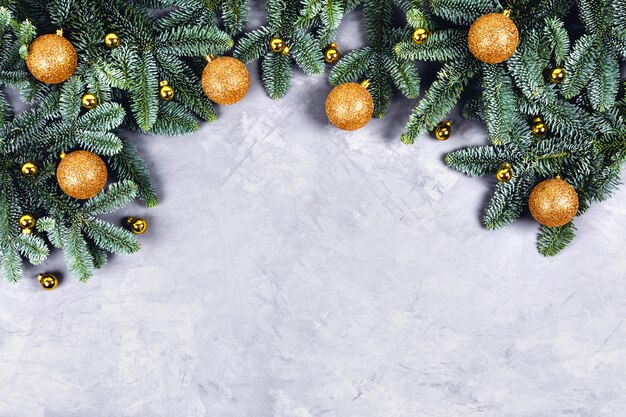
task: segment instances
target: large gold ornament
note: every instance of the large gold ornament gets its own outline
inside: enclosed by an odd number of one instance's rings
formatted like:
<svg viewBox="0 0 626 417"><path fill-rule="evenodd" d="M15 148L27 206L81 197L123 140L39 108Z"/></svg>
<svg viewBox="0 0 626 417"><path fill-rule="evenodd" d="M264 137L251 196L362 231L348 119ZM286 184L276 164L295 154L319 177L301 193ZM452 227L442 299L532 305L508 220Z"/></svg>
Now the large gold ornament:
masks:
<svg viewBox="0 0 626 417"><path fill-rule="evenodd" d="M28 177L32 177L38 174L38 167L32 162L27 162L23 164L21 168L21 172L24 176Z"/></svg>
<svg viewBox="0 0 626 417"><path fill-rule="evenodd" d="M130 217L128 218L127 219L127 224L132 233L137 234L142 234L146 232L148 227L148 223L145 219L139 218Z"/></svg>
<svg viewBox="0 0 626 417"><path fill-rule="evenodd" d="M507 162L503 162L499 167L496 174L496 178L499 182L503 182L504 183L508 182L512 179L513 175L512 168L511 164Z"/></svg>
<svg viewBox="0 0 626 417"><path fill-rule="evenodd" d="M428 39L430 34L430 31L426 28L416 28L413 33L412 36L412 40L415 44L420 45L424 44Z"/></svg>
<svg viewBox="0 0 626 417"><path fill-rule="evenodd" d="M565 181L560 178L555 178L542 181L532 191L529 198L529 208L532 215L536 221L545 226L550 227L560 227L565 225L572 221L577 214L579 203L579 198L575 189Z"/></svg>
<svg viewBox="0 0 626 417"><path fill-rule="evenodd" d="M452 132L451 121L445 121L436 126L436 127L434 132L435 136L438 140L443 141L448 140L451 136Z"/></svg>
<svg viewBox="0 0 626 417"><path fill-rule="evenodd" d="M40 283L40 284L44 289L49 291L53 290L58 286L59 282L58 278L55 275L51 274L41 274L37 276L37 278Z"/></svg>
<svg viewBox="0 0 626 417"><path fill-rule="evenodd" d="M21 216L19 220L19 224L23 234L31 234L36 224L36 220L34 216L30 214L25 214Z"/></svg>
<svg viewBox="0 0 626 417"><path fill-rule="evenodd" d="M121 45L121 41L120 37L116 34L114 33L110 33L105 36L104 41L105 45L110 49L114 49L120 46Z"/></svg>
<svg viewBox="0 0 626 417"><path fill-rule="evenodd" d="M334 64L338 62L341 56L340 52L336 43L331 43L324 51L324 58L326 62L330 64Z"/></svg>
<svg viewBox="0 0 626 417"><path fill-rule="evenodd" d="M270 50L275 53L279 53L284 55L288 54L290 50L283 39L278 37L275 37L270 40Z"/></svg>
<svg viewBox="0 0 626 417"><path fill-rule="evenodd" d="M172 101L175 97L175 93L176 95L174 88L170 85L168 81L161 81L160 83L160 87L159 94L160 98L165 101Z"/></svg>
<svg viewBox="0 0 626 417"><path fill-rule="evenodd" d="M70 153L64 156L58 166L56 174L57 181L63 192L72 197L78 199L88 199L97 195L103 190L106 184L108 176L107 168L103 160L97 155L91 152L83 150L79 150Z"/></svg>
<svg viewBox="0 0 626 417"><path fill-rule="evenodd" d="M541 138L545 137L548 133L548 129L543 120L541 117L537 117L533 119L533 123L531 127L532 134L536 137Z"/></svg>
<svg viewBox="0 0 626 417"><path fill-rule="evenodd" d="M479 60L485 63L492 64L497 64L505 61L511 57L515 52L519 43L519 35L518 28L510 17L508 12L503 13L493 13L481 16L471 25L468 36L468 46L473 55Z"/></svg>
<svg viewBox="0 0 626 417"><path fill-rule="evenodd" d="M565 80L566 76L565 70L562 68L559 67L552 69L550 73L550 82L554 84L559 84Z"/></svg>
<svg viewBox="0 0 626 417"><path fill-rule="evenodd" d="M98 102L97 98L94 94L88 93L84 95L83 96L81 102L82 106L86 109L89 110L93 109L97 106Z"/></svg>
<svg viewBox="0 0 626 417"><path fill-rule="evenodd" d="M202 74L202 86L205 93L210 100L221 105L231 105L236 103L243 99L247 93L250 85L250 76L245 64L241 61L235 58L224 56L216 58L212 56L207 57L208 62Z"/></svg>
<svg viewBox="0 0 626 417"><path fill-rule="evenodd" d="M326 103L326 114L331 123L340 129L350 131L359 129L366 125L373 116L374 108L373 98L367 89L369 82L364 82L360 84L349 82L340 85L336 87L329 93Z"/></svg>
<svg viewBox="0 0 626 417"><path fill-rule="evenodd" d="M78 57L74 46L66 39L62 35L62 31L57 31L57 34L47 34L38 37L30 44L26 61L29 71L35 78L41 82L49 84L58 84L63 82L70 78L77 69Z"/></svg>

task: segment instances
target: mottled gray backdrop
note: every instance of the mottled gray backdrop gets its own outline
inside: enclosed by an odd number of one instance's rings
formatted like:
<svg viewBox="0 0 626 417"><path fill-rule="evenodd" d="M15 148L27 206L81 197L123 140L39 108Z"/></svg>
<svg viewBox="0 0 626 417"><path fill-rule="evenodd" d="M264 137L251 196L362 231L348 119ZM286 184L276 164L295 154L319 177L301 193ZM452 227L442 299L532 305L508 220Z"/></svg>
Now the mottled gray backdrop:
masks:
<svg viewBox="0 0 626 417"><path fill-rule="evenodd" d="M480 215L496 180L469 179L445 167L441 157L452 149L486 142L482 127L454 120L457 131L447 143L425 138L410 148L397 140L413 102L395 99L390 115L353 134L336 131L325 119L324 102L329 89L326 78L309 78L298 73L287 97L276 103L267 98L258 81L256 65L250 65L255 81L245 102L219 110L220 119L189 138L135 137L154 177L162 203L150 211L137 203L115 216L138 215L148 217L151 230L141 238L143 250L133 257L116 257L86 285L66 278L55 292L42 292L33 276L42 271L63 271L63 261L58 254L40 268L30 268L19 285L0 284L0 417L164 416L171 417L452 417L616 417L624 415L626 386L626 189L608 202L596 205L577 223L580 237L561 256L547 260L535 252L536 225L528 216L505 230L490 233L481 226ZM358 12L348 18L338 42L345 50L364 44ZM264 14L255 12L252 27L262 24Z"/></svg>

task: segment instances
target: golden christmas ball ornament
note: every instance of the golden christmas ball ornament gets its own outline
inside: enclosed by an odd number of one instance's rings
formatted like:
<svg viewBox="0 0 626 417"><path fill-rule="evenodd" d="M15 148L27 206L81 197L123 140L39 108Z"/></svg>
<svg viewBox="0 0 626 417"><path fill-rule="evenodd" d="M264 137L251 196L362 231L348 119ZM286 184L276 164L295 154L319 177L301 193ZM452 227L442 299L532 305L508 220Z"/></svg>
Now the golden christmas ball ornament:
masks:
<svg viewBox="0 0 626 417"><path fill-rule="evenodd" d="M562 68L557 67L551 70L549 79L551 83L555 84L559 84L565 80L566 76L565 70Z"/></svg>
<svg viewBox="0 0 626 417"><path fill-rule="evenodd" d="M336 87L329 93L326 103L326 113L329 120L333 125L340 129L350 131L359 129L366 125L373 116L374 108L373 98L367 89L369 82L367 80L360 84L351 82L342 84Z"/></svg>
<svg viewBox="0 0 626 417"><path fill-rule="evenodd" d="M202 74L202 87L207 97L212 101L220 105L231 105L236 103L243 99L247 93L250 85L250 75L244 63L238 59L226 56L216 58L208 55L207 60L208 62Z"/></svg>
<svg viewBox="0 0 626 417"><path fill-rule="evenodd" d="M420 45L424 44L428 40L430 33L430 31L426 28L416 28L413 33L412 36L412 40L415 44Z"/></svg>
<svg viewBox="0 0 626 417"><path fill-rule="evenodd" d="M529 208L532 215L538 223L548 227L560 227L566 225L574 219L578 211L579 203L579 198L577 192L572 186L562 179L558 178L545 180L535 186L530 195L529 200Z"/></svg>
<svg viewBox="0 0 626 417"><path fill-rule="evenodd" d="M146 232L148 228L148 223L145 219L139 218L138 218L131 217L127 218L127 224L131 232L138 235Z"/></svg>
<svg viewBox="0 0 626 417"><path fill-rule="evenodd" d="M98 100L97 98L94 94L88 93L84 95L83 96L81 102L82 106L86 109L89 110L94 109L98 104Z"/></svg>
<svg viewBox="0 0 626 417"><path fill-rule="evenodd" d="M106 165L102 159L97 155L91 152L84 150L79 150L64 155L58 165L56 175L58 184L64 193L76 199L89 199L99 194L104 188L107 182L108 174Z"/></svg>
<svg viewBox="0 0 626 417"><path fill-rule="evenodd" d="M105 36L104 41L105 45L110 49L114 49L120 46L121 44L121 40L119 36L115 33L110 33Z"/></svg>
<svg viewBox="0 0 626 417"><path fill-rule="evenodd" d="M517 27L510 17L510 12L506 11L502 13L493 13L484 15L477 19L471 26L468 35L468 45L470 50L475 57L482 62L490 64L496 64L501 63L509 59L515 52L519 43L519 32Z"/></svg>
<svg viewBox="0 0 626 417"><path fill-rule="evenodd" d="M25 162L21 167L21 172L24 176L31 177L37 175L38 171L38 167L32 162Z"/></svg>
<svg viewBox="0 0 626 417"><path fill-rule="evenodd" d="M324 58L326 62L330 64L334 64L338 62L341 56L340 52L336 43L331 43L324 51Z"/></svg>
<svg viewBox="0 0 626 417"><path fill-rule="evenodd" d="M444 121L437 126L434 131L435 136L438 140L443 141L448 140L451 136L452 132L451 121Z"/></svg>
<svg viewBox="0 0 626 417"><path fill-rule="evenodd" d="M49 291L53 290L58 286L59 282L58 278L55 275L51 274L40 274L36 277L40 283L40 284L44 289Z"/></svg>
<svg viewBox="0 0 626 417"><path fill-rule="evenodd" d="M505 183L510 181L513 177L512 167L510 163L506 162L503 162L499 167L496 174L496 179L500 182L501 182Z"/></svg>
<svg viewBox="0 0 626 417"><path fill-rule="evenodd" d="M537 117L533 119L533 123L531 127L532 134L536 137L541 138L545 137L548 133L548 129L543 120L541 117Z"/></svg>
<svg viewBox="0 0 626 417"><path fill-rule="evenodd" d="M31 234L36 224L36 220L34 216L30 214L25 214L21 216L19 220L19 224L23 234Z"/></svg>
<svg viewBox="0 0 626 417"><path fill-rule="evenodd" d="M176 94L174 88L170 85L168 81L162 81L161 80L160 85L159 95L161 99L167 102L172 101L175 97Z"/></svg>
<svg viewBox="0 0 626 417"><path fill-rule="evenodd" d="M283 51L286 46L285 42L282 38L276 37L275 37L270 40L269 46L271 51L275 53L283 53Z"/></svg>
<svg viewBox="0 0 626 417"><path fill-rule="evenodd" d="M78 56L74 47L68 40L64 38L61 29L55 34L47 34L38 37L30 44L26 61L28 69L33 76L39 81L48 84L58 84L63 82L70 78L77 69L78 61Z"/></svg>

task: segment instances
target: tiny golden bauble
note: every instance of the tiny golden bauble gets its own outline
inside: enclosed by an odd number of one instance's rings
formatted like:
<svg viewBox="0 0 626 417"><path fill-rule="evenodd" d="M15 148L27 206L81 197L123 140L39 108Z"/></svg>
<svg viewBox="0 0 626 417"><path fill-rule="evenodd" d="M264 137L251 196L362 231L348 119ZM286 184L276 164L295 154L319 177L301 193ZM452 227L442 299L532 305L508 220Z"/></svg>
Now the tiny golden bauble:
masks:
<svg viewBox="0 0 626 417"><path fill-rule="evenodd" d="M48 84L58 84L63 82L70 78L77 69L78 57L74 46L66 39L62 35L60 30L57 34L49 34L40 36L31 43L28 50L28 56L26 60L27 66L31 74L39 81Z"/></svg>
<svg viewBox="0 0 626 417"><path fill-rule="evenodd" d="M97 106L98 102L97 98L94 94L88 93L82 97L81 103L84 108L89 110L93 109Z"/></svg>
<svg viewBox="0 0 626 417"><path fill-rule="evenodd" d="M58 278L55 275L51 274L41 274L37 276L37 278L40 283L40 284L44 289L49 291L53 290L58 286L59 282Z"/></svg>
<svg viewBox="0 0 626 417"><path fill-rule="evenodd" d="M566 74L564 69L562 68L554 68L550 73L550 82L554 84L559 84L565 80Z"/></svg>
<svg viewBox="0 0 626 417"><path fill-rule="evenodd" d="M22 229L24 233L30 234L32 230L35 226L36 225L36 221L35 217L30 214L25 214L20 217L19 222L20 228ZM26 229L28 231L24 232Z"/></svg>
<svg viewBox="0 0 626 417"><path fill-rule="evenodd" d="M91 152L84 150L79 150L64 155L57 168L56 176L58 184L64 193L76 199L89 199L99 194L104 188L106 184L108 176L107 168L103 160L97 155Z"/></svg>
<svg viewBox="0 0 626 417"><path fill-rule="evenodd" d="M325 49L324 54L324 58L326 62L330 64L334 64L338 62L341 56L340 52L336 43L332 43Z"/></svg>
<svg viewBox="0 0 626 417"><path fill-rule="evenodd" d="M572 221L577 214L579 203L579 198L575 189L565 181L558 178L541 181L532 191L529 198L529 208L532 215L536 221L545 226L550 227L560 227L565 225Z"/></svg>
<svg viewBox="0 0 626 417"><path fill-rule="evenodd" d="M121 41L120 37L116 34L114 33L110 33L105 36L104 41L105 45L110 49L114 49L120 46L121 45Z"/></svg>
<svg viewBox="0 0 626 417"><path fill-rule="evenodd" d="M424 44L428 39L430 34L429 30L425 28L416 28L413 33L412 36L412 40L415 44L420 45Z"/></svg>
<svg viewBox="0 0 626 417"><path fill-rule="evenodd" d="M145 219L139 218L130 217L128 218L127 219L127 224L132 233L137 234L142 234L146 232L148 228L148 223Z"/></svg>
<svg viewBox="0 0 626 417"><path fill-rule="evenodd" d="M159 95L162 100L167 101L171 101L175 98L175 94L176 94L174 89L171 85L170 86L168 81L161 81L160 86Z"/></svg>
<svg viewBox="0 0 626 417"><path fill-rule="evenodd" d="M271 39L269 44L270 48L271 51L275 53L283 53L284 49L286 45L283 39L278 37L276 37Z"/></svg>
<svg viewBox="0 0 626 417"><path fill-rule="evenodd" d="M235 58L223 56L218 58L212 57L207 57L208 62L202 74L202 86L205 93L210 100L221 105L231 105L236 103L243 99L247 93L250 85L250 75L244 63Z"/></svg>
<svg viewBox="0 0 626 417"><path fill-rule="evenodd" d="M25 176L30 177L37 175L38 171L38 167L32 162L27 162L22 165L21 169L21 173Z"/></svg>
<svg viewBox="0 0 626 417"><path fill-rule="evenodd" d="M435 136L438 140L443 141L447 140L451 137L452 131L451 125L451 121L445 121L441 123L435 128L434 134L435 132Z"/></svg>
<svg viewBox="0 0 626 417"><path fill-rule="evenodd" d="M533 123L531 129L533 135L539 138L542 138L546 136L548 132L548 129L543 120L541 117L537 117L533 119Z"/></svg>
<svg viewBox="0 0 626 417"><path fill-rule="evenodd" d="M471 26L468 35L468 46L473 55L479 60L485 63L492 64L497 64L508 60L515 52L519 43L519 34L518 29L513 20L509 17L509 13L493 13L481 16Z"/></svg>
<svg viewBox="0 0 626 417"><path fill-rule="evenodd" d="M336 87L329 93L326 103L326 113L328 118L333 125L340 129L350 131L359 129L366 125L373 116L374 108L373 98L367 89L368 82L360 83L345 83Z"/></svg>
<svg viewBox="0 0 626 417"><path fill-rule="evenodd" d="M496 179L500 182L508 182L512 179L513 175L512 168L511 164L507 162L503 162L499 167L496 174Z"/></svg>

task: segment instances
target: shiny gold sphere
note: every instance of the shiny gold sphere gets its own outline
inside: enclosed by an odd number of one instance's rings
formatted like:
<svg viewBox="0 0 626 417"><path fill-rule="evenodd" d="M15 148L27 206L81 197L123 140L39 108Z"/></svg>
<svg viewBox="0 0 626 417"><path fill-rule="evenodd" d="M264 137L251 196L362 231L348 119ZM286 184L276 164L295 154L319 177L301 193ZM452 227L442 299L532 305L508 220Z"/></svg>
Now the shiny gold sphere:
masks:
<svg viewBox="0 0 626 417"><path fill-rule="evenodd" d="M98 102L97 98L94 94L88 93L87 94L83 95L81 102L82 106L86 109L90 110L93 109L97 106Z"/></svg>
<svg viewBox="0 0 626 417"><path fill-rule="evenodd" d="M416 28L413 33L412 36L412 41L416 44L421 45L425 43L428 39L430 34L430 31L426 28Z"/></svg>
<svg viewBox="0 0 626 417"><path fill-rule="evenodd" d="M163 80L160 84L160 88L159 93L160 98L165 101L172 101L175 97L176 94L174 88L170 86L168 82Z"/></svg>
<svg viewBox="0 0 626 417"><path fill-rule="evenodd" d="M334 88L328 95L326 103L326 113L328 118L333 125L340 129L350 131L359 129L366 125L372 118L374 110L374 104L372 96L364 85L356 83L344 83Z"/></svg>
<svg viewBox="0 0 626 417"><path fill-rule="evenodd" d="M554 84L559 84L565 80L566 76L565 70L562 68L558 68L558 67L551 70L550 75L550 82Z"/></svg>
<svg viewBox="0 0 626 417"><path fill-rule="evenodd" d="M283 53L284 49L286 46L285 41L281 38L277 37L270 39L269 47L270 45L270 50L275 53Z"/></svg>
<svg viewBox="0 0 626 417"><path fill-rule="evenodd" d="M148 223L145 219L139 218L129 217L128 219L127 217L127 222L128 226L132 233L137 234L142 234L146 232L148 228Z"/></svg>
<svg viewBox="0 0 626 417"><path fill-rule="evenodd" d="M532 191L529 198L529 208L532 215L536 221L545 226L550 227L560 227L565 225L572 221L578 212L579 202L579 198L575 189L565 181L558 178L541 181Z"/></svg>
<svg viewBox="0 0 626 417"><path fill-rule="evenodd" d="M204 69L202 76L202 86L205 93L210 100L221 105L231 105L236 103L243 99L247 93L250 85L250 75L244 63L236 58L224 56L216 58L211 58Z"/></svg>
<svg viewBox="0 0 626 417"><path fill-rule="evenodd" d="M473 55L479 60L485 63L492 64L497 64L508 60L515 52L519 43L519 32L517 27L507 13L492 13L479 17L471 26L468 35L468 46Z"/></svg>
<svg viewBox="0 0 626 417"><path fill-rule="evenodd" d="M507 162L503 162L499 167L496 174L496 179L500 182L508 182L512 179L513 175L512 168L511 164Z"/></svg>
<svg viewBox="0 0 626 417"><path fill-rule="evenodd" d="M48 84L58 84L63 82L70 78L77 69L78 57L75 48L69 41L59 34L48 34L37 37L30 45L28 51L28 56L26 62L30 73L39 81Z"/></svg>
<svg viewBox="0 0 626 417"><path fill-rule="evenodd" d="M36 221L35 217L30 214L25 214L21 216L19 220L19 224L21 229L29 229L29 231L33 229L36 225Z"/></svg>
<svg viewBox="0 0 626 417"><path fill-rule="evenodd" d="M435 136L438 140L443 141L448 140L451 136L452 132L451 123L450 121L445 121L441 123L435 128L434 134L435 132Z"/></svg>
<svg viewBox="0 0 626 417"><path fill-rule="evenodd" d="M21 173L25 176L30 177L37 175L38 171L38 167L32 162L27 162L22 165L21 169Z"/></svg>
<svg viewBox="0 0 626 417"><path fill-rule="evenodd" d="M341 56L340 52L337 45L335 43L331 43L325 50L324 53L324 58L326 62L330 64L334 64L337 63Z"/></svg>
<svg viewBox="0 0 626 417"><path fill-rule="evenodd" d="M91 152L84 150L78 150L65 155L62 159L57 168L56 176L58 184L64 193L76 199L89 199L99 194L104 188L106 184L108 176L107 168L103 160L97 155Z"/></svg>
<svg viewBox="0 0 626 417"><path fill-rule="evenodd" d="M121 40L119 36L114 33L110 33L105 36L104 41L105 45L110 49L114 49L120 46L121 44Z"/></svg>
<svg viewBox="0 0 626 417"><path fill-rule="evenodd" d="M533 135L539 138L542 138L546 136L548 132L548 129L544 122L542 118L538 117L533 119L533 123L531 129Z"/></svg>
<svg viewBox="0 0 626 417"><path fill-rule="evenodd" d="M51 274L40 274L37 278L40 283L40 284L44 289L49 291L53 290L58 286L59 282L58 278L55 275Z"/></svg>

